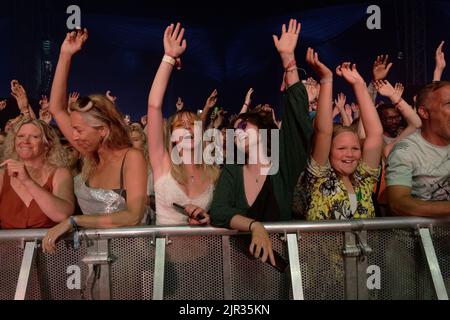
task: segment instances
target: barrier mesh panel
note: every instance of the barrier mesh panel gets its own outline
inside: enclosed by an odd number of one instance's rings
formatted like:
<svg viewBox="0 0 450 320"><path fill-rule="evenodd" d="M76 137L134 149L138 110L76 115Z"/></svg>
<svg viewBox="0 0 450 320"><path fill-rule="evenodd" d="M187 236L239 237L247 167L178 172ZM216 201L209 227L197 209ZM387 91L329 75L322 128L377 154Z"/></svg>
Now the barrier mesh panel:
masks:
<svg viewBox="0 0 450 320"><path fill-rule="evenodd" d="M299 253L301 273L305 300L341 300L345 298L344 285L344 267L342 254L343 244L343 233L322 233L308 232L300 234L299 245Z"/></svg>
<svg viewBox="0 0 450 320"><path fill-rule="evenodd" d="M19 275L22 257L23 255L23 249L22 249L19 241L0 241L0 300L10 300L14 299L15 292L17 284L17 280Z"/></svg>
<svg viewBox="0 0 450 320"><path fill-rule="evenodd" d="M414 230L387 230L385 231L368 232L367 239L368 245L372 248L373 252L368 257L368 264L378 266L381 274L381 287L379 290L375 289L369 291L369 299L374 300L411 300L436 299L429 270L424 256L422 252L420 237Z"/></svg>
<svg viewBox="0 0 450 320"><path fill-rule="evenodd" d="M111 277L112 287L111 292L113 300L151 300L153 293L153 282L154 260L155 247L151 243L150 239L142 238L124 238L122 239L112 239L110 243L111 256L113 257L114 261L111 266Z"/></svg>
<svg viewBox="0 0 450 320"><path fill-rule="evenodd" d="M445 283L448 295L450 295L450 227L433 227L432 231L432 235L433 243L436 253L440 267L441 272Z"/></svg>
<svg viewBox="0 0 450 320"><path fill-rule="evenodd" d="M267 263L263 263L259 260L253 258L249 258L248 254L250 242L250 236L235 236L230 237L231 251L231 295L233 300L287 300L291 298L291 287L288 268L285 273L281 273ZM270 236L273 248L288 262L288 257L286 243L280 240L278 235L272 234Z"/></svg>
<svg viewBox="0 0 450 320"><path fill-rule="evenodd" d="M189 237L170 237L171 243L166 246L166 261L164 289L164 300L219 300L224 299L223 286L222 236L191 236Z"/></svg>

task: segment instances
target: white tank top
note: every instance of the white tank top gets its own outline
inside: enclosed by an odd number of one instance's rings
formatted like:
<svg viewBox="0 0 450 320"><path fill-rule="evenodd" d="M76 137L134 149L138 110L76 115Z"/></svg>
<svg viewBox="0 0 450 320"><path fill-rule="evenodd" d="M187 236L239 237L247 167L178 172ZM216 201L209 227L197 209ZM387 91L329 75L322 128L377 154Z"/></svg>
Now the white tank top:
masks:
<svg viewBox="0 0 450 320"><path fill-rule="evenodd" d="M177 210L173 205L173 202L183 206L190 204L203 208L205 211L209 211L213 196L214 189L214 185L212 184L200 195L197 197L192 199L187 196L176 181L169 172L168 174L159 178L154 184L156 207L156 225L184 225L188 224L188 216Z"/></svg>

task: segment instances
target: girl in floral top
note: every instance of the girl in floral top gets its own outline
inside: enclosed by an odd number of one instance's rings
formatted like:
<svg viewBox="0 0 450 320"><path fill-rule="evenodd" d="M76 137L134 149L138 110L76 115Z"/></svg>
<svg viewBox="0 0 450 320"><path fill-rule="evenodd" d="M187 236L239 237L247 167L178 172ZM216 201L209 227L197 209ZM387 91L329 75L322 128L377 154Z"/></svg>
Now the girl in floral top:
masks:
<svg viewBox="0 0 450 320"><path fill-rule="evenodd" d="M305 172L306 185L308 198L307 219L312 220L346 219L355 218L370 218L375 216L371 195L379 173L378 169L383 145L383 130L375 107L369 95L366 84L356 69L356 66L349 63L344 63L336 69L337 75L342 77L352 86L361 111L361 120L366 132L366 138L361 146L357 131L354 127L333 126L332 105L332 90L333 74L326 66L319 61L317 54L309 47L307 54L307 61L322 80L317 111L314 127L313 147L310 161Z"/></svg>

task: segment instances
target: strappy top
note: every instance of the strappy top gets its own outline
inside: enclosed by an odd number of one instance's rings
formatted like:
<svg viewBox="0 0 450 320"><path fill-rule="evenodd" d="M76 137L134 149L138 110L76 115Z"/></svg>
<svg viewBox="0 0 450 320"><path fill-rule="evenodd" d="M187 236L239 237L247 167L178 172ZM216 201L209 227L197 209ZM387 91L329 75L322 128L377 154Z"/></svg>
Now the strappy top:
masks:
<svg viewBox="0 0 450 320"><path fill-rule="evenodd" d="M113 189L111 190L99 188L90 188L88 181L83 181L80 174L74 178L74 190L80 207L84 215L107 214L122 211L127 209L126 198L126 191L124 188L124 182L123 173L125 160L129 150L128 150L123 158L120 173L120 189Z"/></svg>
<svg viewBox="0 0 450 320"><path fill-rule="evenodd" d="M57 224L53 221L43 212L34 199L31 202L28 207L26 205L13 188L10 183L10 178L9 176L5 171L3 179L3 185L0 197L0 225L1 229L17 229L40 228L51 228ZM53 191L53 183L54 171L49 177L46 183L42 187L52 193Z"/></svg>

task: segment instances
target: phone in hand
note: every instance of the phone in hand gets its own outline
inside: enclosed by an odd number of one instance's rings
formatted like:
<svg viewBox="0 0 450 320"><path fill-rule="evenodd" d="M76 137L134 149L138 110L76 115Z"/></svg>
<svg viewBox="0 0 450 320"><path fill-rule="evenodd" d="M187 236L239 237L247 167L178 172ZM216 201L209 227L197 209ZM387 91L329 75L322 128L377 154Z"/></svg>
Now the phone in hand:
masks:
<svg viewBox="0 0 450 320"><path fill-rule="evenodd" d="M277 270L282 273L285 273L287 268L289 265L289 264L277 251L273 250L274 257L275 261L275 266L273 265L272 264L269 257L267 258L266 263L273 267ZM260 257L262 257L263 252L261 251ZM255 258L254 255L253 258Z"/></svg>
<svg viewBox="0 0 450 320"><path fill-rule="evenodd" d="M179 210L180 212L184 214L185 212L185 207L176 203L173 203L173 206ZM200 215L199 213L195 219L197 220L201 220L205 218L205 216L204 215L200 213Z"/></svg>

